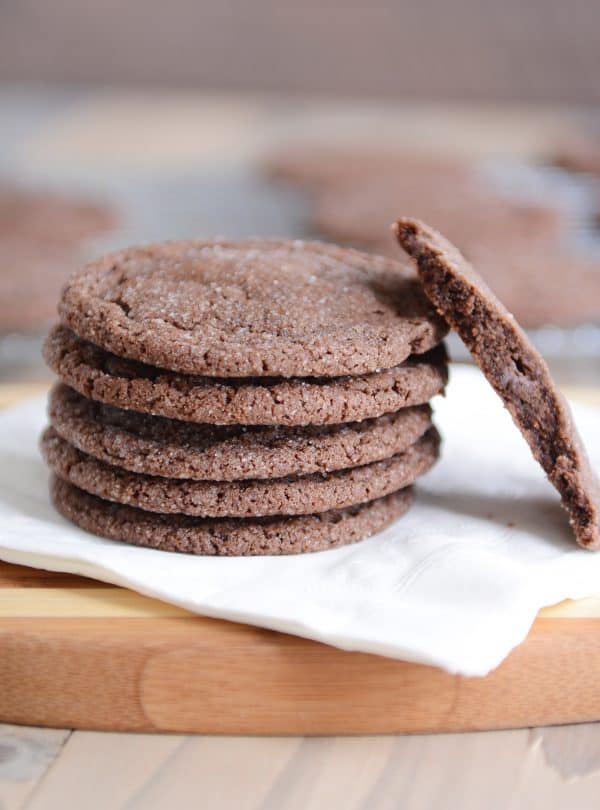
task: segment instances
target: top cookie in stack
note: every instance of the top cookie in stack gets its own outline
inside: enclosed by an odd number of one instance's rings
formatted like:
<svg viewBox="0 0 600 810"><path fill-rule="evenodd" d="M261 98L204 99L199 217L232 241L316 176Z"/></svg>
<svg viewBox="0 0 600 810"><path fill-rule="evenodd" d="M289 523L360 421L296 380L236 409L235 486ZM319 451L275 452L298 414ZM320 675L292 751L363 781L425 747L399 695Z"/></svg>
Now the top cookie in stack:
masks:
<svg viewBox="0 0 600 810"><path fill-rule="evenodd" d="M382 528L409 508L412 483L432 466L438 454L439 437L432 424L428 399L443 390L446 380L446 357L441 341L448 329L429 304L412 270L399 262L316 242L248 240L239 242L177 242L130 249L100 259L72 276L58 305L61 322L46 339L45 358L61 379L50 396L50 426L41 438L44 454L55 475L52 486L54 502L61 513L84 528L107 537L141 545L204 554L276 554L318 550L356 541Z"/></svg>

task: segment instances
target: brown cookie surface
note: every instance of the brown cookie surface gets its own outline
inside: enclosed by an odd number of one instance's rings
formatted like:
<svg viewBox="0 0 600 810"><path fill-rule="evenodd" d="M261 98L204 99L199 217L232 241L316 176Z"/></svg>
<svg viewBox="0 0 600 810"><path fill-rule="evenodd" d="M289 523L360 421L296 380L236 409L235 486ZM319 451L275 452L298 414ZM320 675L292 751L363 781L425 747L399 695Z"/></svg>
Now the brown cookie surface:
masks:
<svg viewBox="0 0 600 810"><path fill-rule="evenodd" d="M44 359L63 381L86 397L118 407L187 421L212 424L281 425L335 424L372 418L407 407L425 403L444 390L447 379L446 353L442 344L424 355L413 356L400 366L372 374L337 378L255 379L221 379L182 375L118 357L76 337L67 327L57 326L50 332L44 347Z"/></svg>
<svg viewBox="0 0 600 810"><path fill-rule="evenodd" d="M533 328L551 324L567 327L586 322L594 322L600 318L600 262L592 251L575 250L569 243L566 223L553 206L530 205L509 201L476 187L456 189L440 181L412 188L405 185L397 189L387 179L361 187L329 192L317 202L315 220L317 229L328 237L364 246L383 255L393 255L397 250L396 239L384 226L401 212L430 223L449 238L477 268L479 272L524 326ZM563 295L566 274L571 281L570 295Z"/></svg>
<svg viewBox="0 0 600 810"><path fill-rule="evenodd" d="M406 184L397 187L387 179L321 195L315 206L315 226L320 233L330 238L366 247L379 254L393 256L397 248L393 235L388 232L385 223L394 220L400 212L427 222L446 235L478 269L483 278L495 289L508 308L524 326L533 328L551 324L567 327L600 319L600 262L592 251L576 250L570 244L566 220L553 205L532 205L504 199L491 191L474 185L456 188L442 180L412 188ZM563 295L566 274L572 282L569 296Z"/></svg>
<svg viewBox="0 0 600 810"><path fill-rule="evenodd" d="M58 436L52 427L43 433L41 445L45 459L55 474L79 488L105 499L160 513L175 513L208 517L254 517L272 515L308 514L344 508L379 498L411 484L432 466L439 454L439 436L434 427L406 451L383 461L331 473L279 479L229 482L180 480L132 473L100 461L78 450Z"/></svg>
<svg viewBox="0 0 600 810"><path fill-rule="evenodd" d="M230 481L248 479L268 479L330 471L362 465L390 457L407 449L431 427L431 411L428 405L405 409L376 419L330 427L257 427L200 425L122 410L87 399L63 384L58 384L51 390L49 401L50 422L60 436L78 449L100 460L136 473L175 478Z"/></svg>
<svg viewBox="0 0 600 810"><path fill-rule="evenodd" d="M386 256L397 257L397 242L385 225L402 214L428 222L454 242L524 326L532 329L552 325L568 327L600 320L600 261L593 247L593 212L573 209L569 193L556 193L547 178L523 175L516 196L505 183L510 175L499 161L464 161L417 153L411 154L386 146L356 143L342 144L297 144L272 157L266 166L269 175L311 191L309 218L312 229L323 237ZM599 143L592 130L578 140L572 139L553 161L574 171L597 172ZM547 182L550 191L542 196L537 183ZM563 295L565 276L571 281L569 296ZM536 197L518 197L529 189ZM600 210L594 199L585 205Z"/></svg>
<svg viewBox="0 0 600 810"><path fill-rule="evenodd" d="M236 242L172 242L130 249L106 256L73 275L64 289L59 306L60 317L76 334L115 354L183 373L228 377L261 376L330 376L368 373L402 363L410 354L424 352L436 345L445 334L445 325L432 310L411 270L399 262L316 242L247 240Z"/></svg>
<svg viewBox="0 0 600 810"><path fill-rule="evenodd" d="M454 246L432 228L413 219L400 219L395 226L399 243L416 261L423 286L428 296L453 329L457 331L492 386L502 399L536 458L559 493L579 544L588 548L598 548L600 544L600 484L590 465L566 402L552 381L546 364L509 312Z"/></svg>
<svg viewBox="0 0 600 810"><path fill-rule="evenodd" d="M257 518L244 520L228 519L209 520L179 515L153 513L103 500L87 493L58 478L54 478L51 485L51 496L56 509L66 518L85 530L111 539L154 549L202 555L243 556L292 554L325 550L356 542L381 531L406 512L412 503L413 495L411 487L378 500L348 509L298 517Z"/></svg>
<svg viewBox="0 0 600 810"><path fill-rule="evenodd" d="M537 328L550 325L568 328L585 323L596 323L600 318L600 261L591 254L570 250L564 245L539 242L524 244L522 240L513 241L509 238L504 245L473 244L468 251L469 261L477 267L479 273L492 288L508 309L525 328ZM397 240L391 236L383 243L372 246L375 252L383 254L397 252ZM569 294L565 296L565 280L568 276L569 282Z"/></svg>

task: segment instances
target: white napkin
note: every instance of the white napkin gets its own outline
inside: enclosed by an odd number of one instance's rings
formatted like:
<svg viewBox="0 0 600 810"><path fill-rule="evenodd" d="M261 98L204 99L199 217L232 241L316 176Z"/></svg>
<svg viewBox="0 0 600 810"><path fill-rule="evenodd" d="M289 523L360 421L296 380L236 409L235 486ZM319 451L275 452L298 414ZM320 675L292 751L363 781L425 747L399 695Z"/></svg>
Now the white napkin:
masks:
<svg viewBox="0 0 600 810"><path fill-rule="evenodd" d="M600 592L600 554L577 549L557 497L498 399L476 368L454 367L446 398L435 400L436 420L444 439L441 462L419 483L416 503L406 516L373 539L335 550L299 556L242 558L203 558L139 548L97 538L72 526L54 512L47 494L47 474L37 449L37 437L45 421L45 401L41 397L0 413L0 559L25 565L80 574L122 585L202 614L254 624L315 639L348 650L357 650L440 666L453 673L485 676L524 638L541 606ZM600 466L600 410L575 406L574 413L595 466Z"/></svg>

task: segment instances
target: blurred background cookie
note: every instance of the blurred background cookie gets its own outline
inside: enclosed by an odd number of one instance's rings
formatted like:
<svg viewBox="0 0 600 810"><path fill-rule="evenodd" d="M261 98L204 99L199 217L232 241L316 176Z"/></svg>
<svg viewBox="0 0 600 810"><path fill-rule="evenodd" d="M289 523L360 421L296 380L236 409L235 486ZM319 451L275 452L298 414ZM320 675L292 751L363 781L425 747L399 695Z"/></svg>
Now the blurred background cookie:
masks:
<svg viewBox="0 0 600 810"><path fill-rule="evenodd" d="M585 173L600 176L600 129L595 132L584 133L560 146L553 158L554 164L570 172Z"/></svg>
<svg viewBox="0 0 600 810"><path fill-rule="evenodd" d="M108 206L82 198L7 188L0 188L0 332L42 333L52 321L55 313L57 295L70 274L87 258L86 247L90 239L109 232L116 227L116 213Z"/></svg>
<svg viewBox="0 0 600 810"><path fill-rule="evenodd" d="M337 150L331 145L296 147L267 162L264 170L276 180L293 184L307 195L309 231L328 239L389 256L396 255L397 247L388 227L398 211L422 219L449 236L469 258L477 262L481 274L494 287L518 319L527 327L561 326L568 327L600 320L600 239L596 233L594 196L585 181L538 167L534 160L507 162L491 157L486 160L445 158L415 150L413 154L371 144L371 151L357 143L354 150L346 143ZM565 293L565 277L570 283Z"/></svg>

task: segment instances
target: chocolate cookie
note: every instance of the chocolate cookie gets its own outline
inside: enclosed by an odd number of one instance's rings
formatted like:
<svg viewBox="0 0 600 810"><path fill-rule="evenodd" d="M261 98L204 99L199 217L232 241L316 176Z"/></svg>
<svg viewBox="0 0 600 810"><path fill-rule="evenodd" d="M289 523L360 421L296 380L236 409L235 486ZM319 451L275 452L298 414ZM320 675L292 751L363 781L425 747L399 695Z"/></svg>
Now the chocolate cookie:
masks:
<svg viewBox="0 0 600 810"><path fill-rule="evenodd" d="M80 199L4 188L0 190L0 332L38 332L47 327L55 317L56 302L63 284L69 276L84 260L83 243L85 239L113 228L116 223L112 213L107 207Z"/></svg>
<svg viewBox="0 0 600 810"><path fill-rule="evenodd" d="M552 162L557 166L571 172L583 173L600 176L600 132L596 132L564 144L560 147L554 157Z"/></svg>
<svg viewBox="0 0 600 810"><path fill-rule="evenodd" d="M384 244L388 233L386 224L394 219L400 210L431 223L449 236L468 255L473 246L486 245L497 250L501 246L516 242L523 248L534 243L545 243L563 235L566 226L563 215L553 205L535 205L501 197L490 185L473 179L458 186L455 182L446 178L432 179L428 182L398 183L393 176L358 183L351 187L335 188L318 196L313 216L313 225L317 232L328 238L365 247Z"/></svg>
<svg viewBox="0 0 600 810"><path fill-rule="evenodd" d="M395 227L399 243L417 262L420 277L427 294L438 310L458 333L493 387L502 399L529 445L533 454L559 493L579 544L588 548L598 548L600 544L600 483L592 470L571 416L567 403L554 385L544 360L534 348L513 317L453 245L430 227L411 219L400 219Z"/></svg>
<svg viewBox="0 0 600 810"><path fill-rule="evenodd" d="M132 507L106 501L82 491L58 478L52 481L51 494L56 509L66 518L85 530L111 539L162 550L204 555L238 556L291 554L324 550L356 542L381 531L407 511L412 501L412 489L408 488L378 500L348 509L298 517L259 518L246 520L226 519L208 520L180 515L150 513Z"/></svg>
<svg viewBox="0 0 600 810"><path fill-rule="evenodd" d="M70 245L100 233L113 229L116 225L116 218L113 211L105 205L81 198L63 196L46 192L25 191L15 188L2 188L0 192L0 241L4 238L20 238L27 243L51 245Z"/></svg>
<svg viewBox="0 0 600 810"><path fill-rule="evenodd" d="M397 250L396 238L383 226L401 211L428 222L445 234L477 268L479 272L524 326L533 328L551 324L567 327L600 318L600 261L590 252L577 251L568 243L566 222L552 206L527 205L502 199L489 191L485 193L473 188L468 192L439 184L410 189L405 186L397 189L388 180L325 195L316 214L316 225L320 232L330 237L360 245L382 255L393 255ZM564 296L564 280L567 273L572 283L569 296Z"/></svg>
<svg viewBox="0 0 600 810"><path fill-rule="evenodd" d="M56 302L63 284L72 272L81 264L82 256L74 246L48 245L0 236L0 332L40 333L56 318Z"/></svg>
<svg viewBox="0 0 600 810"><path fill-rule="evenodd" d="M344 187L360 181L377 177L388 178L392 176L400 182L411 180L422 182L447 178L459 183L473 175L474 168L459 158L423 152L413 152L389 146L354 144L307 144L289 145L281 152L273 155L264 162L265 172L272 178L311 190L336 187Z"/></svg>
<svg viewBox="0 0 600 810"><path fill-rule="evenodd" d="M200 425L122 410L87 399L65 385L57 384L50 393L49 403L50 422L59 435L80 450L100 460L136 473L186 479L231 481L235 480L272 478L325 472L362 465L390 457L406 450L431 427L431 408L427 405L407 409L375 419L329 427L257 427Z"/></svg>
<svg viewBox="0 0 600 810"><path fill-rule="evenodd" d="M119 407L194 422L216 424L283 425L334 424L372 418L407 407L424 403L443 390L447 380L446 354L443 344L425 354L409 358L404 364L388 370L355 377L290 379L266 378L240 380L185 376L117 357L77 337L66 327L58 326L51 331L44 346L44 359L64 382L87 397Z"/></svg>
<svg viewBox="0 0 600 810"><path fill-rule="evenodd" d="M173 242L129 249L100 258L69 279L59 305L60 317L76 334L115 354L179 372L224 377L256 376L298 376L363 374L402 363L410 354L424 352L438 344L445 334L445 324L435 314L411 271L398 262L316 242L249 240L237 242Z"/></svg>
<svg viewBox="0 0 600 810"><path fill-rule="evenodd" d="M388 459L363 466L330 473L261 481L220 482L192 481L149 476L129 472L97 460L64 441L51 427L42 435L41 446L47 463L56 474L81 489L105 499L160 513L175 513L211 517L254 517L270 515L308 514L344 508L379 498L411 484L434 464L439 452L439 436L433 427L405 452Z"/></svg>
<svg viewBox="0 0 600 810"><path fill-rule="evenodd" d="M469 259L507 308L524 327L533 328L550 324L569 328L583 323L600 321L600 260L578 251L569 250L566 246L549 243L545 245L517 245L509 240L505 248L501 250L482 245L472 247ZM565 281L568 277L569 292L565 295Z"/></svg>
<svg viewBox="0 0 600 810"><path fill-rule="evenodd" d="M596 323L600 318L600 261L579 251L573 251L563 244L555 244L551 241L523 244L520 240L512 241L509 237L501 248L496 245L474 244L469 247L468 260L477 267L479 273L494 290L497 296L524 327L535 328L551 325L569 328L583 323ZM383 255L398 251L397 241L391 233L386 241L373 246L373 251ZM565 295L565 277L569 278L569 295Z"/></svg>

